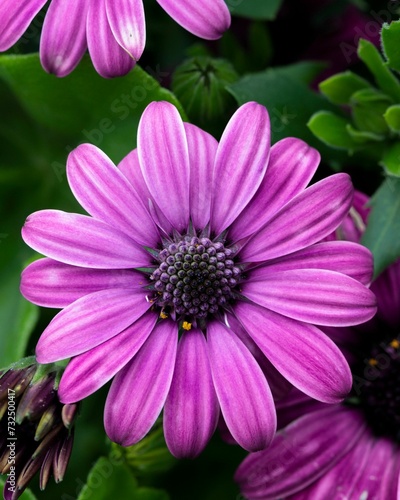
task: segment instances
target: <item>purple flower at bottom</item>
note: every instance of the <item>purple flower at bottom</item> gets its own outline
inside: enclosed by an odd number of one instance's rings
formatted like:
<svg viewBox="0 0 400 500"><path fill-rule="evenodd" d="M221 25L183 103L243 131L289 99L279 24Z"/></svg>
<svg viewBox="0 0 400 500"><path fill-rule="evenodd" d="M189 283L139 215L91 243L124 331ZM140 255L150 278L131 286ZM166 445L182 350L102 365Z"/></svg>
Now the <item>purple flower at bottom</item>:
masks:
<svg viewBox="0 0 400 500"><path fill-rule="evenodd" d="M371 321L361 326L341 329L331 328L325 330L341 347L352 367L353 381L352 391L343 403L329 406L310 398L296 390L277 403L278 423L280 428L269 449L251 454L239 466L235 477L246 499L269 500L286 499L299 500L355 499L395 500L399 498L400 486L400 383L400 261L396 261L370 286L376 295L378 303L378 313ZM353 211L353 224L348 217L340 232L348 237L358 239L356 229L366 222L369 210L364 206L368 198L358 192Z"/></svg>
<svg viewBox="0 0 400 500"><path fill-rule="evenodd" d="M232 436L245 450L260 450L270 443L276 431L276 413L268 381L278 390L287 381L310 396L328 403L340 402L351 388L351 373L341 350L315 325L348 326L369 320L376 312L375 297L367 287L372 275L372 256L368 250L354 242L319 242L337 227L350 209L354 192L348 175L339 173L306 188L318 165L320 155L301 140L287 137L270 148L270 123L266 108L254 102L243 105L230 120L218 144L212 136L191 124L183 123L176 108L165 101L150 104L143 113L138 128L137 148L116 167L106 155L90 144L81 145L70 154L67 164L68 181L76 198L90 216L45 209L29 216L22 231L25 242L47 257L31 264L22 274L21 292L32 302L47 307L62 308L43 333L36 348L38 362L45 363L72 357L60 381L59 394L63 403L82 400L114 377L105 407L105 427L110 439L126 446L136 443L148 433L164 406L164 431L168 447L176 457L198 455L215 431L220 411Z"/></svg>
<svg viewBox="0 0 400 500"><path fill-rule="evenodd" d="M130 71L142 55L145 46L146 36L145 16L143 0L51 0L44 22L40 45L40 55L42 64L46 71L62 77L70 73L77 65L88 48L96 71L102 76L107 78L124 75ZM230 14L224 0L206 0L202 2L195 0L156 0L174 20L193 34L202 38L212 40L220 38L230 24ZM2 0L0 4L0 51L5 51L18 41L47 0Z"/></svg>

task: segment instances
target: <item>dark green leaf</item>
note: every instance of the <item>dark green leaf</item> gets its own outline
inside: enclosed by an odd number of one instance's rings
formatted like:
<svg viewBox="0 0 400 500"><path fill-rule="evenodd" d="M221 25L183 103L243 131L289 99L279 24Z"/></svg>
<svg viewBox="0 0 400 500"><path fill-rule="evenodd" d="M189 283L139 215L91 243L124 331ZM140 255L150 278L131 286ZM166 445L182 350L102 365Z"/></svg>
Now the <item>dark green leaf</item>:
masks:
<svg viewBox="0 0 400 500"><path fill-rule="evenodd" d="M362 239L362 243L372 251L375 261L375 278L386 268L400 257L400 179L392 177L388 177L382 184L371 200L372 210L369 217L367 228Z"/></svg>
<svg viewBox="0 0 400 500"><path fill-rule="evenodd" d="M395 70L400 71L400 21L394 21L389 24L384 23L382 27L381 35L381 39L384 53L387 59L388 64L391 68Z"/></svg>
<svg viewBox="0 0 400 500"><path fill-rule="evenodd" d="M235 15L252 19L269 20L275 19L283 0L225 0L226 3L232 14Z"/></svg>

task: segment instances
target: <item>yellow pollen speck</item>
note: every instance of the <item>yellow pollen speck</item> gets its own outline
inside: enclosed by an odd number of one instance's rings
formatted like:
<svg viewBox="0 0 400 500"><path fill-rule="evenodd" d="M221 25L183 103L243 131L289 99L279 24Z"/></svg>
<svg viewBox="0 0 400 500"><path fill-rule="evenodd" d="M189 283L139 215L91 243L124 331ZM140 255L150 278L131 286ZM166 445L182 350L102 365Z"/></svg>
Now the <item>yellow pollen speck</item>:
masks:
<svg viewBox="0 0 400 500"><path fill-rule="evenodd" d="M390 346L394 348L394 349L398 349L400 347L400 343L397 339L393 339L390 343Z"/></svg>
<svg viewBox="0 0 400 500"><path fill-rule="evenodd" d="M182 325L183 329L188 331L191 330L192 326L192 323L190 323L186 321L184 321Z"/></svg>
<svg viewBox="0 0 400 500"><path fill-rule="evenodd" d="M165 319L168 318L168 314L164 313L166 312L161 311L160 313L160 317L161 319Z"/></svg>
<svg viewBox="0 0 400 500"><path fill-rule="evenodd" d="M372 358L371 359L370 358L368 362L371 366L375 366L379 363L378 362L376 359Z"/></svg>

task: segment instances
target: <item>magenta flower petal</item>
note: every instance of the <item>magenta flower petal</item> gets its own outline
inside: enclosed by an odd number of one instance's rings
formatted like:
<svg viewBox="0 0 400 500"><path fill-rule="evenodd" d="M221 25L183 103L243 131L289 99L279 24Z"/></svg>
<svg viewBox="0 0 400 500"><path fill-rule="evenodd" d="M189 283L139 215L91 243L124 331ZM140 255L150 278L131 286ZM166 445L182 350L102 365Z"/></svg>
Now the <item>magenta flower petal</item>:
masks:
<svg viewBox="0 0 400 500"><path fill-rule="evenodd" d="M66 76L75 68L83 56L87 48L86 35L86 21L89 5L88 0L76 0L72 2L69 0L52 0L50 4L44 21L40 44L40 55L42 65L46 71L60 77Z"/></svg>
<svg viewBox="0 0 400 500"><path fill-rule="evenodd" d="M304 190L312 178L319 164L320 156L318 152L300 139L286 138L274 144L271 148L267 171L259 188L252 199L232 225L229 231L229 237L234 241L244 238L254 233L264 226L271 217L295 196Z"/></svg>
<svg viewBox="0 0 400 500"><path fill-rule="evenodd" d="M97 72L102 76L106 78L110 78L127 74L134 66L136 62L117 42L111 30L108 19L106 9L105 0L98 0L100 1L90 3L87 19L87 40L89 52L94 66Z"/></svg>
<svg viewBox="0 0 400 500"><path fill-rule="evenodd" d="M143 53L146 41L146 31L144 9L143 4L143 0L105 0L107 16L112 33L115 39L118 43L130 56L134 61L138 61Z"/></svg>
<svg viewBox="0 0 400 500"><path fill-rule="evenodd" d="M349 326L365 322L373 317L376 312L376 300L374 294L362 284L352 278L337 272L320 269L296 269L274 272L273 268L264 267L255 269L251 274L251 278L242 287L242 294L256 303L276 312L297 320L324 326Z"/></svg>
<svg viewBox="0 0 400 500"><path fill-rule="evenodd" d="M102 270L77 267L64 264L48 258L44 258L33 262L21 274L21 292L24 297L35 304L45 307L58 308L64 308L79 298L97 291L116 288L138 289L143 286L143 275L132 270L110 269Z"/></svg>
<svg viewBox="0 0 400 500"><path fill-rule="evenodd" d="M190 194L190 168L188 146L186 135L182 120L177 110L172 104L165 102L153 102L143 112L138 129L138 145L139 161L144 179L153 198L166 217L179 232L186 229L188 225L190 212L189 198Z"/></svg>
<svg viewBox="0 0 400 500"><path fill-rule="evenodd" d="M13 45L14 45L23 34L35 16L45 4L47 0L2 0L0 4L0 24L1 28L0 43L0 51L6 51Z"/></svg>
<svg viewBox="0 0 400 500"><path fill-rule="evenodd" d="M240 303L235 307L235 313L247 331L265 355L280 373L290 382L302 392L320 401L328 403L336 403L342 401L351 389L352 377L347 361L337 346L315 326L299 322L255 305Z"/></svg>
<svg viewBox="0 0 400 500"><path fill-rule="evenodd" d="M212 40L220 38L224 32L229 28L231 20L229 11L227 6L223 0L207 0L200 3L196 0L156 0L162 7L176 22L195 35L205 39Z"/></svg>
<svg viewBox="0 0 400 500"><path fill-rule="evenodd" d="M184 125L188 143L189 157L191 169L190 172L190 212L191 220L195 228L199 230L203 229L210 220L211 200L211 189L214 164L218 143L212 136L193 125L186 123Z"/></svg>
<svg viewBox="0 0 400 500"><path fill-rule="evenodd" d="M355 243L344 241L332 241L316 244L278 259L268 262L268 268L271 274L278 271L301 269L322 269L334 271L344 274L351 277L365 285L369 285L371 281L373 272L373 257L371 253L367 248ZM254 273L250 280L257 280L257 273Z"/></svg>
<svg viewBox="0 0 400 500"><path fill-rule="evenodd" d="M160 237L157 228L148 212L133 187L125 177L105 154L95 146L88 144L83 144L70 153L67 163L67 170L68 180L72 191L82 207L95 218L99 219L124 232L137 242L143 245L152 246L156 245ZM116 197L115 193L120 193Z"/></svg>
<svg viewBox="0 0 400 500"><path fill-rule="evenodd" d="M350 178L347 174L341 173L326 178L311 186L291 200L278 212L272 218L265 227L250 240L241 252L242 261L258 262L282 256L304 248L319 241L336 229L350 208L352 203L353 189Z"/></svg>
<svg viewBox="0 0 400 500"><path fill-rule="evenodd" d="M91 349L120 333L142 316L151 306L145 299L141 291L125 289L114 289L110 290L104 290L87 295L79 299L58 313L41 335L36 348L36 355L39 363L48 363L78 355Z"/></svg>
<svg viewBox="0 0 400 500"><path fill-rule="evenodd" d="M232 331L221 324L216 322L210 322L207 329L207 340L212 376L222 414L229 430L235 440L245 449L252 451L260 450L268 446L276 432L276 415L272 395L264 375L253 357L245 346Z"/></svg>
<svg viewBox="0 0 400 500"><path fill-rule="evenodd" d="M153 329L158 317L152 313L146 313L133 324L117 335L94 348L72 359L65 370L62 376L59 387L59 394L60 400L66 404L80 401L94 392L106 383L132 359L147 339Z"/></svg>
<svg viewBox="0 0 400 500"><path fill-rule="evenodd" d="M193 329L182 336L179 343L173 380L165 405L163 422L165 439L171 453L178 458L197 456L204 448L214 432L218 422L219 412L218 402L213 384L207 350L207 343L203 334L199 329Z"/></svg>
<svg viewBox="0 0 400 500"><path fill-rule="evenodd" d="M341 412L336 406L305 415L278 433L269 449L258 453L250 454L242 463L236 472L235 479L240 483L242 492L246 498L282 498L294 493L319 477L350 450L360 437L365 429L361 416L355 411Z"/></svg>
<svg viewBox="0 0 400 500"><path fill-rule="evenodd" d="M257 190L263 179L268 163L270 148L270 121L267 109L253 101L240 107L230 120L221 138L216 155L214 171L213 201L211 215L211 228L215 234L219 234L231 224L238 216L249 202Z"/></svg>
<svg viewBox="0 0 400 500"><path fill-rule="evenodd" d="M123 233L103 222L84 215L67 213L55 210L43 210L33 213L28 217L22 230L22 236L25 242L35 250L61 262L68 264L93 268L114 269L140 267L150 261L146 252L138 247L134 241Z"/></svg>
<svg viewBox="0 0 400 500"><path fill-rule="evenodd" d="M129 446L141 440L147 433L155 422L161 411L167 396L171 383L174 370L178 338L178 330L176 324L169 320L164 320L157 326L133 360L120 371L115 377L108 395L105 407L104 421L106 432L112 440L124 446Z"/></svg>
<svg viewBox="0 0 400 500"><path fill-rule="evenodd" d="M371 286L371 290L376 294L378 302L378 308L379 314L386 323L394 328L398 328L400 324L400 289L399 285L400 281L400 259L385 270L375 281Z"/></svg>

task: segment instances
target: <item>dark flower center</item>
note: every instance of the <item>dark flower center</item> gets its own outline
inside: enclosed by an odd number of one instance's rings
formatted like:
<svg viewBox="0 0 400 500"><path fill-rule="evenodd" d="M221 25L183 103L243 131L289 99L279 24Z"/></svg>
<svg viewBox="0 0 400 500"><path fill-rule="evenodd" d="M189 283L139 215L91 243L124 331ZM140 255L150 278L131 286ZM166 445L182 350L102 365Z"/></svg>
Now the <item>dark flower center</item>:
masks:
<svg viewBox="0 0 400 500"><path fill-rule="evenodd" d="M400 339L393 338L388 342L382 342L378 345L374 345L367 356L353 370L354 375L353 396L349 399L349 403L356 403L364 411L367 421L376 436L388 436L400 443Z"/></svg>
<svg viewBox="0 0 400 500"><path fill-rule="evenodd" d="M179 241L168 244L158 254L157 259L160 265L150 276L155 292L155 303L168 313L170 311L189 321L204 318L211 314L215 314L235 297L234 289L240 281L241 271L233 259L234 249L225 247L221 241L214 242L210 239L187 236Z"/></svg>

